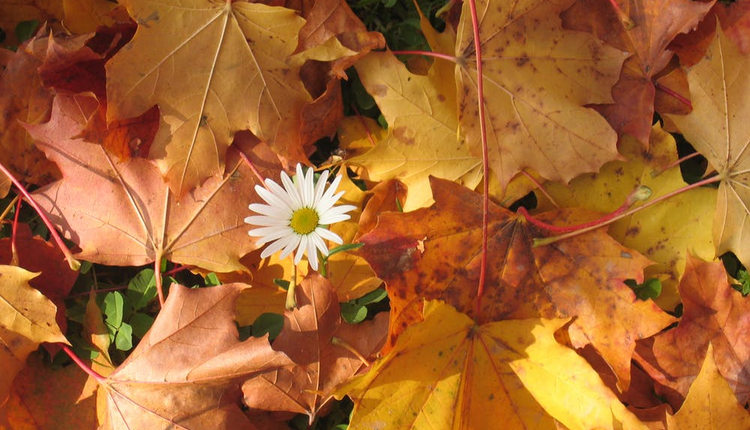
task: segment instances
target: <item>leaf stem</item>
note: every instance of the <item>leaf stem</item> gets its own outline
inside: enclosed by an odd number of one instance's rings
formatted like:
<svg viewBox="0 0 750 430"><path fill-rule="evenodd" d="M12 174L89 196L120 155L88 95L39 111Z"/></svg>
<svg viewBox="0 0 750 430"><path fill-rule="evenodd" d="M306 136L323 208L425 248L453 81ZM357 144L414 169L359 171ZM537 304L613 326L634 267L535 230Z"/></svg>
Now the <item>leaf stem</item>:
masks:
<svg viewBox="0 0 750 430"><path fill-rule="evenodd" d="M673 97L691 109L692 109L692 105L691 101L676 92L668 87L658 83L655 79L653 82L655 89L660 90L668 95Z"/></svg>
<svg viewBox="0 0 750 430"><path fill-rule="evenodd" d="M646 200L651 194L651 189L645 186L640 186L631 193L623 204L614 211L598 219L581 224L566 226L558 226L541 221L529 214L525 207L520 207L518 211L525 219L535 226L548 231L556 233L566 233L583 229L600 226L604 224L628 210L635 202Z"/></svg>
<svg viewBox="0 0 750 430"><path fill-rule="evenodd" d="M482 228L482 242L481 249L480 270L475 308L475 318L478 319L481 315L481 304L485 286L487 266L488 236L489 212L489 158L487 138L484 102L483 71L479 28L476 4L476 0L469 0L476 61L478 110L482 152L482 163L484 180L483 185Z"/></svg>
<svg viewBox="0 0 750 430"><path fill-rule="evenodd" d="M398 51L392 51L393 54L398 55L421 55L431 57L438 58L450 61L454 63L458 63L458 58L454 56L437 52L430 51L414 50L400 50Z"/></svg>
<svg viewBox="0 0 750 430"><path fill-rule="evenodd" d="M0 216L0 220L4 220L8 215L15 205L19 198L17 194L6 207Z"/></svg>
<svg viewBox="0 0 750 430"><path fill-rule="evenodd" d="M81 264L78 260L74 258L71 252L64 243L57 231L42 209L31 196L30 194L17 178L15 178L7 168L0 162L0 169L12 182L38 214L48 229L55 242L64 254L71 270L78 271L80 268Z"/></svg>
<svg viewBox="0 0 750 430"><path fill-rule="evenodd" d="M364 129L370 142L373 146L376 146L377 142L376 142L367 125L359 111L357 107L353 104L350 105L354 111L356 115L358 120Z"/></svg>
<svg viewBox="0 0 750 430"><path fill-rule="evenodd" d="M16 245L16 238L18 223L19 214L21 207L22 199L17 199L16 210L14 216L14 220L12 225L11 242L11 265L18 266L19 264L19 259L17 250Z"/></svg>
<svg viewBox="0 0 750 430"><path fill-rule="evenodd" d="M244 161L250 168L262 186L268 189L268 188L265 183L265 179L260 173L254 164L247 156L244 152L238 150L237 152L241 155L240 156Z"/></svg>
<svg viewBox="0 0 750 430"><path fill-rule="evenodd" d="M524 170L520 172L529 179L537 188L555 207L559 209L561 207L557 203L548 192L544 189L543 185L536 180L533 176Z"/></svg>
<svg viewBox="0 0 750 430"><path fill-rule="evenodd" d="M354 355L366 366L370 366L371 363L360 353L350 344L342 339L335 337L331 337L331 344L342 347Z"/></svg>
<svg viewBox="0 0 750 430"><path fill-rule="evenodd" d="M95 371L89 366L80 359L72 350L68 345L62 344L62 348L71 359L85 372L99 383L101 384L105 382L106 378L99 374Z"/></svg>
<svg viewBox="0 0 750 430"><path fill-rule="evenodd" d="M599 224L583 228L556 236L541 238L537 238L533 239L533 247L544 246L555 242L582 234L613 223L621 219L634 214L649 207L659 203L677 195L699 187L721 181L721 176L713 176L713 177L702 180L666 194L644 204L621 213Z"/></svg>
<svg viewBox="0 0 750 430"><path fill-rule="evenodd" d="M686 161L697 156L702 155L698 152L694 152L687 155L673 162L666 166L658 172L652 172L652 177L657 177L672 168L677 166Z"/></svg>
<svg viewBox="0 0 750 430"><path fill-rule="evenodd" d="M624 26L626 30L630 30L636 27L636 23L622 10L616 0L610 0L611 5L615 10L620 20Z"/></svg>

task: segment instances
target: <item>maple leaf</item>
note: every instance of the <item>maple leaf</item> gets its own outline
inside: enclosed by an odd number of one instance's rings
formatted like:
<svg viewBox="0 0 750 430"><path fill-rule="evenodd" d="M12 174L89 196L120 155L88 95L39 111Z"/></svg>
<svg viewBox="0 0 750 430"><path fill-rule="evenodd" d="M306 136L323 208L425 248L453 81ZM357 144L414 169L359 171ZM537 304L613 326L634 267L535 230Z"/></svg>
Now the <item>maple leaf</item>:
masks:
<svg viewBox="0 0 750 430"><path fill-rule="evenodd" d="M252 408L280 411L288 411L307 414L311 424L321 408L330 400L335 389L356 374L364 365L363 360L348 349L353 348L361 357L370 357L379 350L385 340L387 332L387 318L381 318L386 314L378 314L375 320L355 325L342 323L337 297L330 283L318 274L310 274L296 290L297 308L285 312L284 328L272 345L275 350L286 353L296 365L263 374L244 383L243 388L245 403ZM348 344L349 348L342 347L341 343Z"/></svg>
<svg viewBox="0 0 750 430"><path fill-rule="evenodd" d="M260 373L289 364L288 358L282 353L272 350L266 338L251 338L241 342L233 317L236 298L247 285L241 284L229 284L209 288L191 289L173 283L165 305L158 315L152 327L129 357L101 384L107 393L107 408L106 421L102 429L140 428L157 429L175 428L204 429L228 428L243 429L254 428L239 408L240 386L243 381Z"/></svg>
<svg viewBox="0 0 750 430"><path fill-rule="evenodd" d="M45 241L40 236L32 236L31 230L27 224L17 223L15 237L16 261L13 262L14 256L10 237L0 239L0 264L12 264L40 274L29 281L30 285L41 292L54 303L57 308L56 322L64 331L67 327L65 299L72 288L78 276L78 272L71 270L59 248L53 244Z"/></svg>
<svg viewBox="0 0 750 430"><path fill-rule="evenodd" d="M66 339L55 322L55 315L57 311L55 305L40 292L30 286L28 282L37 275L18 267L2 265L0 269L0 275L4 279L0 284L0 342L4 346L0 351L0 365L4 371L0 373L0 405L4 403L8 396L11 385L16 375L25 365L26 359L31 352L37 349L40 343L45 342L54 343L58 342L68 344Z"/></svg>
<svg viewBox="0 0 750 430"><path fill-rule="evenodd" d="M623 247L599 230L545 246L533 247L532 239L548 235L502 207L491 205L488 228L488 262L480 323L504 319L542 317L577 317L570 329L574 345L578 347L591 343L615 371L622 389L627 389L631 356L636 340L657 333L674 320L650 302L636 300L634 294L622 281L630 278L642 280L642 269L650 263L636 252ZM391 302L391 342L404 328L420 319L422 299L440 299L473 317L480 267L482 224L481 196L453 182L432 178L435 205L409 213L383 213L375 229L360 239L365 245L360 252L386 284ZM539 217L555 222L576 224L581 219L570 212L553 212Z"/></svg>
<svg viewBox="0 0 750 430"><path fill-rule="evenodd" d="M0 162L10 170L13 175L22 180L35 184L43 185L59 178L60 174L54 164L45 159L44 154L35 147L33 140L21 123L35 124L47 120L52 104L52 96L48 90L42 87L37 70L42 62L32 54L44 50L48 38L43 36L41 40L33 39L20 47L12 56L0 79L0 148Z"/></svg>
<svg viewBox="0 0 750 430"><path fill-rule="evenodd" d="M720 374L715 362L713 347L709 345L704 362L697 377L691 386L684 403L675 415L666 415L667 430L696 430L709 429L742 430L750 428L750 414L739 404L727 382Z"/></svg>
<svg viewBox="0 0 750 430"><path fill-rule="evenodd" d="M223 174L225 164L225 154L236 131L249 129L260 139L274 145L284 156L300 160L305 159L295 133L301 107L311 99L298 77L299 67L285 63L295 47L297 34L304 21L291 10L242 1L213 2L206 0L175 1L127 0L122 3L139 26L136 37L107 63L108 121L139 116L154 105L158 105L162 115L162 122L150 152L173 191L180 197L212 175Z"/></svg>
<svg viewBox="0 0 750 430"><path fill-rule="evenodd" d="M678 35L669 47L678 55L681 64L688 67L695 65L704 57L705 52L716 36L716 25L718 20L725 35L736 43L743 54L750 51L750 42L747 37L747 28L750 23L750 2L746 0L739 0L730 3L719 1L715 2L712 7L695 30L687 34Z"/></svg>
<svg viewBox="0 0 750 430"><path fill-rule="evenodd" d="M112 26L118 23L125 23L128 19L127 13L121 5L104 0L63 0L64 20L66 29L74 33L79 34L93 32L100 26L108 27Z"/></svg>
<svg viewBox="0 0 750 430"><path fill-rule="evenodd" d="M571 1L530 0L518 5L492 4L484 0L477 2L480 44L483 54L484 107L487 118L486 127L490 166L504 188L516 174L529 167L547 179L566 182L584 172L597 171L604 163L618 158L616 147L617 135L599 114L583 105L612 102L611 89L619 77L625 54L601 43L589 34L562 29L558 15ZM456 54L459 59L455 72L458 85L460 126L473 153L481 154L481 141L478 117L477 76L471 15L468 2L464 2L457 34Z"/></svg>
<svg viewBox="0 0 750 430"><path fill-rule="evenodd" d="M564 320L532 319L492 322L477 326L474 321L444 303L434 301L425 303L423 322L408 329L399 339L391 353L375 363L365 375L356 379L342 390L351 396L356 403L349 429L463 428L480 429L528 429L551 430L556 428L555 419L570 429L647 429L644 425L622 405L585 361L573 351L557 343L553 333L564 324Z"/></svg>
<svg viewBox="0 0 750 430"><path fill-rule="evenodd" d="M679 291L683 301L683 315L677 327L654 337L652 343L639 343L636 357L641 365L659 383L675 390L683 396L687 395L691 383L700 372L700 360L695 359L705 355L709 343L713 345L714 355L719 369L729 383L742 405L750 398L750 372L746 364L750 361L750 346L746 334L750 327L750 303L729 285L722 262L708 263L689 255L685 273L679 285Z"/></svg>
<svg viewBox="0 0 750 430"><path fill-rule="evenodd" d="M453 96L454 86L453 77L440 72L440 68L434 66L428 76L413 75L392 53L370 53L355 65L359 76L367 91L373 96L389 125L388 136L365 154L347 161L366 168L369 180L380 181L397 178L408 187L409 193L403 205L404 211L410 211L430 204L429 175L455 180L474 171L474 180L466 185L472 188L478 184L481 177L481 159L470 154L463 140L457 137L458 120Z"/></svg>
<svg viewBox="0 0 750 430"><path fill-rule="evenodd" d="M750 56L741 54L736 47L719 29L703 60L689 70L688 75L693 101L693 112L685 116L669 116L696 150L702 154L717 171L720 181L713 230L714 241L717 255L733 251L744 265L750 266L750 229L745 227L750 220L750 157L746 152L750 139L750 128L746 119L750 113Z"/></svg>
<svg viewBox="0 0 750 430"><path fill-rule="evenodd" d="M11 429L23 429L25 423L33 422L35 430L52 430L69 428L92 429L97 428L97 403L96 392L98 385L95 380L74 365L70 365L63 368L53 368L48 359L39 353L32 353L26 362L26 366L14 380L12 393L6 408L8 412L8 420L11 424Z"/></svg>
<svg viewBox="0 0 750 430"><path fill-rule="evenodd" d="M680 302L676 287L684 271L686 256L689 250L696 256L707 260L715 257L715 249L711 235L711 230L717 193L715 189L702 187L674 196L659 204L643 210L614 223L607 232L625 246L639 251L656 264L645 269L645 278L659 278L664 288L656 302L664 309L674 309ZM663 169L679 159L674 138L657 124L651 133L649 149L644 149L634 137L624 136L620 142L620 153L629 160L609 162L596 174L584 175L571 181L568 186L552 183L545 184L545 190L558 204L567 207L578 207L605 213L611 213L620 207L637 187L646 186L653 191L652 200L688 185L683 179L679 168ZM551 209L552 205L540 193L538 209L545 210Z"/></svg>
<svg viewBox="0 0 750 430"><path fill-rule="evenodd" d="M15 46L19 44L15 31L16 25L21 22L34 20L40 23L46 22L54 26L55 31L61 29L60 22L63 18L63 3L59 0L4 0L0 5L0 29L4 30L6 37L3 43L11 46Z"/></svg>
<svg viewBox="0 0 750 430"><path fill-rule="evenodd" d="M704 3L687 0L618 0L614 3L589 0L579 0L562 14L563 26L569 29L589 32L603 40L608 44L633 55L624 63L620 79L613 89L614 105L597 105L597 110L607 119L612 127L621 135L626 133L636 137L644 145L648 145L654 109L655 89L652 80L666 67L673 55L666 47L679 33L686 33L698 25L714 2ZM617 5L619 12L614 9L613 4ZM659 113L676 113L667 111Z"/></svg>
<svg viewBox="0 0 750 430"><path fill-rule="evenodd" d="M149 160L137 158L119 162L103 147L74 138L99 107L98 101L90 95L69 96L60 94L56 97L50 122L44 124L27 126L49 158L57 163L64 174L63 179L35 192L36 199L71 240L81 247L80 258L97 263L113 265L144 265L162 257L185 264L190 264L214 271L245 270L238 259L257 247L247 236L247 228L243 220L246 213L236 209L239 201L243 206L259 199L252 188L259 181L235 152L230 153L227 175L212 177L201 187L179 198L165 186L157 169ZM265 176L279 176L279 159L264 144L258 144L247 154Z"/></svg>
<svg viewBox="0 0 750 430"><path fill-rule="evenodd" d="M375 32L368 32L364 24L353 12L345 0L316 0L304 16L306 21L299 33L299 41L295 52L305 51L329 43L333 45L350 51L353 55L344 55L340 58L335 58L331 65L331 72L340 79L348 79L345 70L373 49L379 49L385 47L385 39L381 33Z"/></svg>

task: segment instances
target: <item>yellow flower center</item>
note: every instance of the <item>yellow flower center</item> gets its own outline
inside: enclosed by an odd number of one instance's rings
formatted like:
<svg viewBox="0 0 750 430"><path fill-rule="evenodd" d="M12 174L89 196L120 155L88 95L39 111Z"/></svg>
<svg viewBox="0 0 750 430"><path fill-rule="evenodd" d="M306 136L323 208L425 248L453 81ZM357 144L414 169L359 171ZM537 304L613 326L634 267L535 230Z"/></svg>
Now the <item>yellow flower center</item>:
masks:
<svg viewBox="0 0 750 430"><path fill-rule="evenodd" d="M319 221L318 213L313 209L305 207L295 211L292 215L290 223L291 228L298 234L305 235L312 233L318 225Z"/></svg>

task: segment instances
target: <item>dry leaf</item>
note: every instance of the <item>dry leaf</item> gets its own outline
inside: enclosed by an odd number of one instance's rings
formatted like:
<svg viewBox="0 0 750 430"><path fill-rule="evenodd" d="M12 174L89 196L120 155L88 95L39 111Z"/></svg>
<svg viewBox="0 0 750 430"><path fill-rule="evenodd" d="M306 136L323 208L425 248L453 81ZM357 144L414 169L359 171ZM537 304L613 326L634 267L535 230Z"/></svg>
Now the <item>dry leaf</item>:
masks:
<svg viewBox="0 0 750 430"><path fill-rule="evenodd" d="M55 322L56 306L40 292L27 284L36 275L16 266L0 266L0 276L3 280L0 284L0 342L4 346L0 351L0 366L3 370L0 374L0 404L4 403L8 397L13 380L20 370L24 368L28 355L44 342L69 344Z"/></svg>
<svg viewBox="0 0 750 430"><path fill-rule="evenodd" d="M272 350L266 338L253 338L240 342L233 318L236 297L247 285L231 284L209 288L189 289L173 283L165 306L159 314L150 330L124 363L101 384L108 394L107 421L100 429L164 429L177 427L195 430L224 428L241 429L255 429L239 408L240 394L239 388L244 381L262 372L289 364L288 358L283 354Z"/></svg>
<svg viewBox="0 0 750 430"><path fill-rule="evenodd" d="M553 333L565 323L561 320L530 319L493 322L480 325L446 304L434 301L425 303L423 322L408 329L399 339L393 351L373 365L367 374L355 380L341 391L350 395L355 403L350 430L411 428L513 430L529 429L556 430L555 419L572 430L605 429L647 429L617 399L581 357L556 342Z"/></svg>
<svg viewBox="0 0 750 430"><path fill-rule="evenodd" d="M709 345L703 365L700 372L692 385L684 403L676 414L666 416L667 430L702 430L706 429L743 430L750 428L750 414L739 404L727 382L718 371L715 361L713 348Z"/></svg>
<svg viewBox="0 0 750 430"><path fill-rule="evenodd" d="M237 209L236 202L241 202L243 206L259 199L252 188L259 181L233 149L225 176L214 176L201 187L181 197L177 197L165 186L157 169L149 160L135 158L121 162L100 146L74 138L98 107L98 100L88 95L75 96L57 95L51 122L28 127L50 159L56 162L64 173L64 179L36 192L35 197L63 232L82 249L76 256L89 261L112 265L144 265L162 257L184 264L196 265L208 270L223 272L245 269L238 259L257 247L247 235L247 227L243 220L248 213ZM278 159L264 144L257 144L248 156L267 177L277 177L280 169Z"/></svg>
<svg viewBox="0 0 750 430"><path fill-rule="evenodd" d="M506 209L491 204L489 216L488 264L479 323L508 319L539 317L577 317L570 330L576 348L591 343L614 370L624 391L629 384L631 356L636 340L653 335L674 321L651 301L639 301L623 281L630 278L642 280L642 271L650 262L636 252L623 247L599 230L545 246L532 247L532 238L549 235ZM361 238L365 245L360 252L386 284L391 302L391 343L409 325L420 320L422 299L441 299L473 318L480 270L482 223L481 196L450 181L432 179L433 193L436 203L431 207L408 213L382 213L377 228ZM576 224L582 219L569 211L549 213L539 217L549 222Z"/></svg>
<svg viewBox="0 0 750 430"><path fill-rule="evenodd" d="M304 21L291 10L241 1L216 3L205 0L175 1L127 0L122 3L139 26L135 38L107 63L108 121L139 116L157 104L163 118L150 153L175 194L180 197L209 177L224 173L226 152L236 131L248 129L262 140L270 143L286 156L298 161L305 158L295 131L299 123L299 112L303 105L312 100L297 77L299 69L286 64L287 57L296 48L296 36Z"/></svg>
<svg viewBox="0 0 750 430"><path fill-rule="evenodd" d="M356 374L364 365L359 357L343 346L334 344L334 338L354 349L362 357L369 357L379 350L385 340L387 332L387 318L378 317L374 320L355 325L350 325L342 322L337 297L330 283L318 274L308 276L296 290L297 309L285 312L284 329L274 342L273 349L286 353L296 365L265 373L248 381L243 385L244 399L248 406L265 410L288 411L307 414L311 424L319 411L330 399L335 389Z"/></svg>
<svg viewBox="0 0 750 430"><path fill-rule="evenodd" d="M747 74L750 69L750 55L742 55L737 48L720 30L716 35L703 60L691 68L688 73L693 102L693 112L686 116L670 116L685 137L708 161L717 171L721 181L719 189L713 228L713 234L717 256L729 251L733 251L744 265L750 267L750 230L744 226L750 221L750 157L746 151L750 137L750 124L746 119L750 114L750 79Z"/></svg>
<svg viewBox="0 0 750 430"><path fill-rule="evenodd" d="M562 29L558 15L571 1L531 0L512 5L501 3L489 5L487 0L477 1L480 42L483 53L484 108L487 120L486 128L491 168L505 188L513 177L525 168L531 168L546 179L567 182L582 173L596 171L605 163L618 158L616 147L616 134L599 114L583 105L612 102L611 89L619 77L624 54L601 43L588 34ZM457 31L456 54L459 59L455 71L458 84L460 125L473 154L482 154L478 110L476 61L469 3L464 1L459 27Z"/></svg>

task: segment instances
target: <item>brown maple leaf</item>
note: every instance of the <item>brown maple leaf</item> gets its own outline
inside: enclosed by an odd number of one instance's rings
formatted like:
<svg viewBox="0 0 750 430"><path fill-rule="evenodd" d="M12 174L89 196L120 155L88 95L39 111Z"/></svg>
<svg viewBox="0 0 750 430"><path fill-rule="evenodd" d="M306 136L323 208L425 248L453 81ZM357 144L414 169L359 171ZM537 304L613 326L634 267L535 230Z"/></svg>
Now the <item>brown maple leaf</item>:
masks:
<svg viewBox="0 0 750 430"><path fill-rule="evenodd" d="M624 63L620 79L613 89L614 104L595 106L598 110L621 135L626 133L634 136L647 148L653 119L655 91L653 80L668 64L673 54L666 46L679 34L687 32L696 27L714 3L704 3L687 0L617 0L619 11L615 10L612 3L592 0L578 0L572 7L562 14L564 28L592 33L612 46L633 54ZM659 113L676 113L662 110Z"/></svg>
<svg viewBox="0 0 750 430"><path fill-rule="evenodd" d="M131 354L102 384L107 394L106 420L101 429L166 429L170 428L203 429L255 429L239 408L241 383L260 373L289 364L288 358L282 353L273 350L266 338L251 338L241 342L233 317L236 298L247 284L227 284L209 288L190 289L177 284L171 284L169 297L150 330Z"/></svg>
<svg viewBox="0 0 750 430"><path fill-rule="evenodd" d="M539 317L577 317L569 331L576 347L591 343L618 375L622 390L628 387L631 356L636 340L656 333L671 323L673 318L661 311L652 301L637 301L631 289L622 282L626 279L642 280L643 270L650 262L638 253L622 246L611 238L601 229L545 246L533 247L532 239L548 235L515 214L499 206L491 205L489 217L488 264L480 317L474 312L480 267L482 224L481 196L453 182L432 178L434 206L407 213L383 213L376 228L360 239L366 245L359 251L386 283L391 301L391 341L409 325L420 320L423 299L441 299L473 317L480 323L508 319ZM581 221L581 215L568 210L539 215L549 222L575 224Z"/></svg>
<svg viewBox="0 0 750 430"><path fill-rule="evenodd" d="M294 310L285 312L284 328L274 342L273 348L288 355L295 365L262 374L246 382L243 386L245 403L252 408L280 411L288 411L307 414L311 424L324 405L330 400L335 389L352 377L365 366L361 358L372 357L385 342L388 321L381 312L373 321L350 325L342 322L337 297L330 283L318 274L312 274L307 277L296 290L297 306ZM352 350L357 351L358 357Z"/></svg>
<svg viewBox="0 0 750 430"><path fill-rule="evenodd" d="M158 170L149 160L137 158L119 161L100 145L85 142L75 138L99 107L98 101L91 95L60 95L56 97L51 121L44 124L27 126L49 158L57 163L64 175L63 179L35 192L35 198L65 234L81 248L78 257L89 261L111 265L144 265L162 257L178 262L221 272L245 270L239 259L257 247L248 237L244 220L247 204L258 199L253 188L259 181L246 164L242 163L237 151L231 150L226 175L212 177L203 186L181 197L175 196L164 183ZM262 173L269 177L277 177L280 169L278 158L266 145L258 144L247 154Z"/></svg>
<svg viewBox="0 0 750 430"><path fill-rule="evenodd" d="M636 351L638 360L654 379L663 385L676 391L683 397L687 395L690 385L700 372L701 360L705 355L710 343L713 347L715 360L720 372L727 380L741 404L746 403L750 397L750 344L746 335L750 327L750 303L729 285L726 272L721 262L705 262L689 254L684 275L679 285L679 291L683 301L683 315L677 327L654 337L652 342L640 343Z"/></svg>

